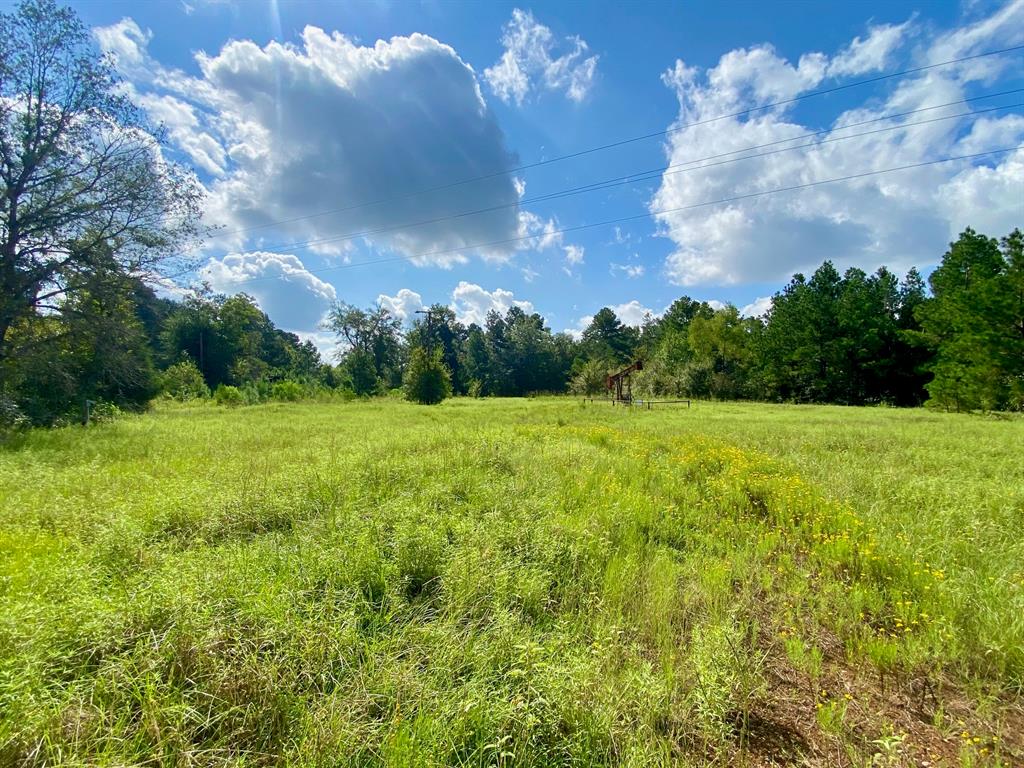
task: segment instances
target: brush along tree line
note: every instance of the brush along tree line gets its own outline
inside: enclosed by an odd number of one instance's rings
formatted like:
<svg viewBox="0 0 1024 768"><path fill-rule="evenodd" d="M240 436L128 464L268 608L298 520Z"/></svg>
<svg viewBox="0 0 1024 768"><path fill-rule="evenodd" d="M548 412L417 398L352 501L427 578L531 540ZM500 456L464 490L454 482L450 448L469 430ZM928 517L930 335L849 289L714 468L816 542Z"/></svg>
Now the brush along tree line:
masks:
<svg viewBox="0 0 1024 768"><path fill-rule="evenodd" d="M542 317L513 306L504 316L492 311L482 325L459 323L450 307L434 306L431 323L414 323L408 331L386 308L336 305L328 322L344 350L336 366L325 363L312 343L275 327L250 296L219 296L201 288L180 302L158 297L149 286L157 276L180 273L191 265L179 254L196 252L204 233L199 219L203 188L192 172L159 154L165 138L127 98L109 61L97 55L86 28L72 11L47 0L29 0L0 18L0 418L6 423L55 423L77 412L85 398L128 408L140 408L161 392L184 399L205 396L221 387L236 387L221 400L251 402L281 393L322 388L366 396L403 386L413 399L435 401L451 394L509 396L540 392L600 392L607 371L639 356L648 361L633 388L639 395L914 405L927 401L956 410L1021 409L1024 404L1024 260L1019 229L998 241L967 229L949 249L926 285L914 269L901 282L885 267L871 275L853 268L840 275L828 260L809 278L796 274L762 318L743 318L731 305L721 310L683 296L659 318L649 317L640 328L625 326L608 307L600 310L579 338L549 330Z"/></svg>

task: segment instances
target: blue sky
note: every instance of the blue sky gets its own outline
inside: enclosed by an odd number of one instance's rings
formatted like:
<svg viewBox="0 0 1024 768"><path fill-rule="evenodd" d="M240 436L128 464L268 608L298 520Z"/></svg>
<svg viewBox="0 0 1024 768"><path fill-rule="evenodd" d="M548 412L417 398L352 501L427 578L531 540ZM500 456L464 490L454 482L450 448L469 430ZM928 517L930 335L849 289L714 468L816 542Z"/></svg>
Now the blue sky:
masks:
<svg viewBox="0 0 1024 768"><path fill-rule="evenodd" d="M836 3L347 3L191 1L72 3L116 62L134 99L169 133L171 156L194 166L209 191L205 220L223 226L201 254L199 276L223 291L252 293L278 324L331 346L317 324L331 301L384 302L400 314L434 302L450 303L467 322L516 302L542 313L554 330L577 330L602 306L613 306L629 323L661 311L679 295L731 303L752 313L796 271L810 271L826 257L845 267L929 268L959 230L968 225L997 236L1024 222L1024 154L1019 150L704 207L707 201L1020 145L1024 140L1023 93L975 99L1024 86L1024 51L980 58L728 119L710 119L893 72L1024 43L1024 2ZM692 123L703 124L572 159L502 175L494 172ZM675 169L599 191L533 202L532 198L671 164ZM769 143L786 151L742 161L740 150ZM735 162L698 167L680 164L725 153ZM560 233L560 229L626 217L630 222ZM422 190L486 175L487 179L421 194ZM795 149L783 139L821 131Z"/></svg>

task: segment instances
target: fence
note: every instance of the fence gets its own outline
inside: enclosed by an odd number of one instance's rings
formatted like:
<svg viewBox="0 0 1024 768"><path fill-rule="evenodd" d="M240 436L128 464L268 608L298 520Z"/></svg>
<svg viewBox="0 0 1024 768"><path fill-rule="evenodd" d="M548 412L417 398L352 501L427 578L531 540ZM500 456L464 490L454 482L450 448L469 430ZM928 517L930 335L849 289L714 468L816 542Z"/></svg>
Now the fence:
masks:
<svg viewBox="0 0 1024 768"><path fill-rule="evenodd" d="M686 407L690 408L692 402L688 399L666 400L645 400L641 399L629 400L618 400L607 397L583 397L583 403L609 402L613 406L618 405L645 408L650 411L657 405L680 405L685 403Z"/></svg>

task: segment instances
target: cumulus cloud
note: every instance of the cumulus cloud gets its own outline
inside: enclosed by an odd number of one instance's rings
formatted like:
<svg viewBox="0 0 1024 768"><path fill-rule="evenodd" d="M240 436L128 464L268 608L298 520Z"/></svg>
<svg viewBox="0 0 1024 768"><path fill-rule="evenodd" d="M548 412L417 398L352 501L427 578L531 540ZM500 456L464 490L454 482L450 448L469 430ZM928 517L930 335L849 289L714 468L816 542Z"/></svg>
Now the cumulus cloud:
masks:
<svg viewBox="0 0 1024 768"><path fill-rule="evenodd" d="M622 304L608 306L622 323L627 326L640 327L645 323L648 318L659 318L665 310L657 311L645 306L639 301L635 299ZM586 315L579 318L576 328L566 329L566 332L578 339L584 330L589 326L593 319L594 315Z"/></svg>
<svg viewBox="0 0 1024 768"><path fill-rule="evenodd" d="M626 303L617 305L610 307L615 313L618 318L626 325L637 327L641 327L648 317L660 317L663 312L659 312L645 306L635 299Z"/></svg>
<svg viewBox="0 0 1024 768"><path fill-rule="evenodd" d="M426 308L420 294L407 288L401 288L394 297L383 294L378 295L378 303L389 310L394 316L404 321L411 320L416 312Z"/></svg>
<svg viewBox="0 0 1024 768"><path fill-rule="evenodd" d="M502 43L505 50L498 62L485 70L484 76L496 95L504 101L521 105L531 91L541 88L552 91L563 91L569 99L578 103L585 98L595 79L598 56L588 56L588 44L577 36L568 36L563 44L556 39L550 28L538 22L531 12L514 8L511 19L503 28Z"/></svg>
<svg viewBox="0 0 1024 768"><path fill-rule="evenodd" d="M307 331L318 326L333 301L337 299L335 288L308 271L300 259L293 255L267 252L231 253L221 259L211 258L198 274L217 291L228 294L243 292L253 297L265 313L279 326L288 330Z"/></svg>
<svg viewBox="0 0 1024 768"><path fill-rule="evenodd" d="M453 291L450 305L456 315L457 321L467 325L473 323L483 326L489 311L493 310L503 315L513 306L519 306L526 314L534 311L532 302L516 299L511 291L498 288L492 291L488 291L476 284L461 280Z"/></svg>
<svg viewBox="0 0 1024 768"><path fill-rule="evenodd" d="M898 82L884 99L849 109L836 117L831 130L810 148L678 173L666 172L650 204L662 234L675 244L663 272L677 286L783 280L795 271L811 269L826 256L841 266L856 265L869 269L884 263L897 270L934 263L948 241L968 224L996 235L1007 232L1020 221L1020 190L1024 182L1024 160L1020 151L977 161L959 161L709 207L660 213L708 201L1020 144L1024 136L1024 120L1000 112L974 121L965 117L915 127L907 123L968 111L963 104L886 123L899 129L843 141L827 141L858 131L843 128L850 123L952 102L976 93L971 86L990 85L997 75L1013 66L1012 56L986 58L984 67L970 63L931 70ZM678 127L802 94L820 86L826 77L871 72L892 64L902 45L919 34L908 24L872 28L864 39L857 38L833 57L810 51L793 64L765 45L729 52L705 72L679 61L662 78L675 92L680 105ZM674 131L666 147L670 165L806 134L819 127L800 124L789 105ZM1024 3L1019 0L990 17L917 47L919 59L934 61L936 50L960 53L1024 40Z"/></svg>
<svg viewBox="0 0 1024 768"><path fill-rule="evenodd" d="M204 129L194 106L171 95L147 93L137 97L136 101L153 121L164 126L171 142L188 155L193 163L212 175L219 176L224 173L226 153L220 142Z"/></svg>
<svg viewBox="0 0 1024 768"><path fill-rule="evenodd" d="M312 342L319 352L323 361L327 362L337 360L346 348L339 340L337 335L331 332L322 330L313 332L300 330L294 331L301 341L308 341Z"/></svg>
<svg viewBox="0 0 1024 768"><path fill-rule="evenodd" d="M762 317L771 309L772 301L772 297L758 297L752 302L742 307L739 311L741 316L748 317Z"/></svg>
<svg viewBox="0 0 1024 768"><path fill-rule="evenodd" d="M141 29L133 19L125 18L119 22L105 27L94 28L93 34L100 47L111 59L115 67L126 76L138 79L149 80L152 76L146 49L152 37L151 31Z"/></svg>
<svg viewBox="0 0 1024 768"><path fill-rule="evenodd" d="M210 174L207 219L224 226L218 244L241 251L275 221L274 232L288 240L318 240L321 253L343 253L355 237L423 264L450 265L467 259L459 248L492 260L507 260L521 245L514 242L477 246L482 243L514 240L520 233L519 191L513 177L494 174L511 166L516 158L506 149L502 132L485 102L473 71L452 48L420 33L362 47L339 33L306 26L297 45L234 40L215 53L195 56L202 75L196 79L157 64L146 51L151 35L130 19L93 31L100 46L111 55L149 113L167 123L172 141ZM486 179L422 195L403 194L487 175ZM479 208L497 208L484 214L430 221Z"/></svg>

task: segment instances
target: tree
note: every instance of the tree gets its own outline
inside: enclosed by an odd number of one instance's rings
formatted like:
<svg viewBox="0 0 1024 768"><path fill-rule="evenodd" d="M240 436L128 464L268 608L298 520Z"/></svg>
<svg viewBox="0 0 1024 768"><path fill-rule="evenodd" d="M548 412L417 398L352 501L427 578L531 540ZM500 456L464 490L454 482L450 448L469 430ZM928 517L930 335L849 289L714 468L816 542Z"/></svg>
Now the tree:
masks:
<svg viewBox="0 0 1024 768"><path fill-rule="evenodd" d="M463 368L463 347L467 339L467 329L457 321L455 313L450 307L435 303L429 309L426 319L416 321L411 329L406 335L406 342L409 348L420 346L430 349L440 349L443 362L450 372L453 391L458 394L465 394L468 386L468 377Z"/></svg>
<svg viewBox="0 0 1024 768"><path fill-rule="evenodd" d="M920 306L916 314L920 321L923 338L937 350L932 368L934 377L927 387L932 404L957 410L1005 408L1011 400L1013 363L1007 360L1004 350L1013 346L1015 331L1012 315L1005 310L1012 304L1013 283L1007 261L996 240L979 234L968 228L953 242L929 280L934 297Z"/></svg>
<svg viewBox="0 0 1024 768"><path fill-rule="evenodd" d="M133 281L109 262L106 269L75 276L60 313L23 319L10 330L20 354L7 360L5 366L5 385L22 412L35 424L49 424L80 412L85 399L108 402L124 408L138 409L157 393L159 388L147 335L135 313Z"/></svg>
<svg viewBox="0 0 1024 768"><path fill-rule="evenodd" d="M1003 288L999 293L1000 324L1003 329L1001 349L1001 361L1007 380L1007 405L1016 410L1024 410L1024 233L1016 227L1009 235L1001 239L1000 246L1007 266Z"/></svg>
<svg viewBox="0 0 1024 768"><path fill-rule="evenodd" d="M816 402L842 402L846 360L839 325L839 299L842 288L842 279L830 261L825 261L808 281L798 272L780 294L775 295L761 347L764 379L770 394L781 399Z"/></svg>
<svg viewBox="0 0 1024 768"><path fill-rule="evenodd" d="M375 394L379 387L380 381L376 373L372 354L364 350L357 348L346 353L342 366L348 378L348 382L352 390L357 396L364 397Z"/></svg>
<svg viewBox="0 0 1024 768"><path fill-rule="evenodd" d="M160 335L163 355L166 362L178 361L184 354L196 363L208 386L212 391L222 384L231 384L231 373L234 363L233 346L223 333L219 320L219 299L202 292L197 292L187 298L170 314Z"/></svg>
<svg viewBox="0 0 1024 768"><path fill-rule="evenodd" d="M197 241L201 187L192 173L157 154L163 135L149 126L121 88L109 62L95 52L88 30L70 9L59 7L51 0L24 0L13 13L0 13L0 385L7 371L6 363L23 351L19 341L38 341L42 333L66 333L65 325L45 320L27 334L24 326L44 313L61 314L75 303L68 294L100 270L109 273L108 254L124 274L140 275L156 271Z"/></svg>
<svg viewBox="0 0 1024 768"><path fill-rule="evenodd" d="M401 383L402 353L401 321L393 316L384 306L378 306L363 310L345 303L338 303L331 308L327 326L336 334L347 349L343 354L343 360L352 354L359 353L369 356L375 376L381 385L390 388L397 386ZM365 362L361 361L357 364L362 368Z"/></svg>
<svg viewBox="0 0 1024 768"><path fill-rule="evenodd" d="M451 394L451 375L443 362L441 349L436 349L431 352L422 347L417 347L412 350L405 375L404 386L406 398L414 402L427 405L438 404Z"/></svg>
<svg viewBox="0 0 1024 768"><path fill-rule="evenodd" d="M624 325L610 308L604 307L596 313L582 335L582 342L588 358L603 358L613 363L625 363L632 357L639 342L639 333L636 329Z"/></svg>
<svg viewBox="0 0 1024 768"><path fill-rule="evenodd" d="M209 397L210 391L194 362L188 358L166 369L160 377L161 388L166 395L182 402Z"/></svg>
<svg viewBox="0 0 1024 768"><path fill-rule="evenodd" d="M736 307L729 305L715 312L709 317L701 315L694 317L688 328L688 341L694 355L683 381L690 383L687 394L727 399L741 398L747 395L747 367L750 356L750 324L740 316ZM695 385L699 380L704 391L698 391Z"/></svg>
<svg viewBox="0 0 1024 768"><path fill-rule="evenodd" d="M489 395L495 393L491 373L491 356L486 334L479 326L474 324L470 326L465 344L464 365L467 381L467 391L474 395Z"/></svg>
<svg viewBox="0 0 1024 768"><path fill-rule="evenodd" d="M896 362L889 375L889 388L894 404L902 406L920 405L927 397L926 386L932 376L929 367L934 351L920 332L922 326L917 318L919 309L927 300L925 282L916 268L910 268L899 287L899 307L896 318L897 338L893 357Z"/></svg>
<svg viewBox="0 0 1024 768"><path fill-rule="evenodd" d="M607 378L609 372L603 361L597 360L589 360L582 364L570 384L570 390L575 394L592 396L607 393Z"/></svg>

